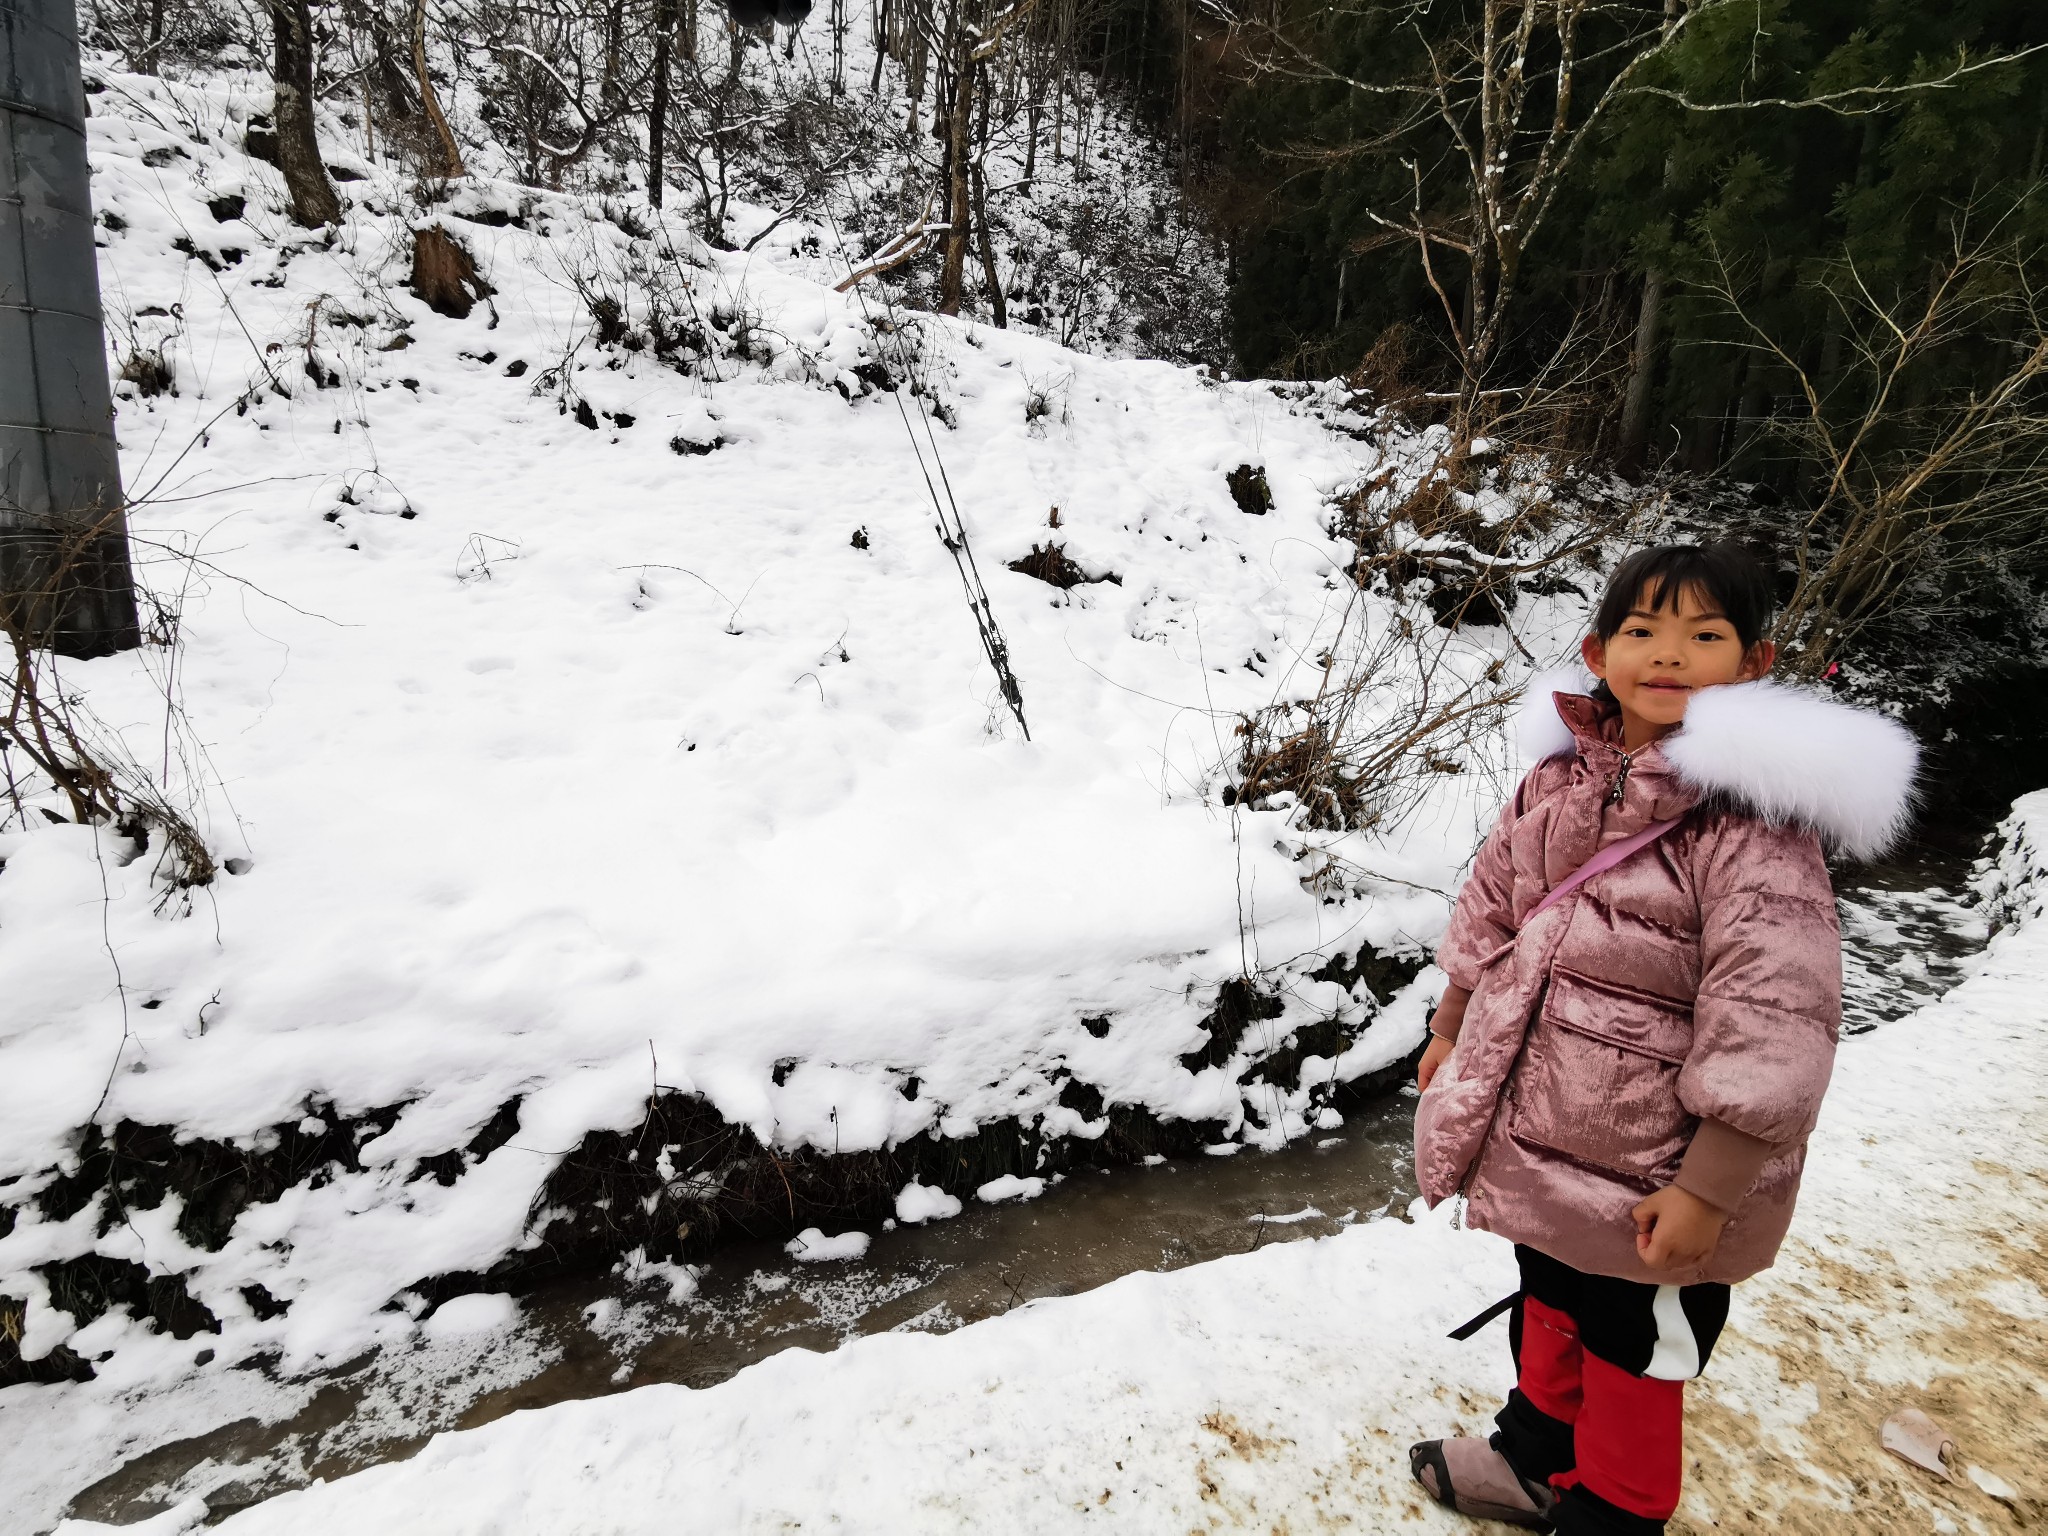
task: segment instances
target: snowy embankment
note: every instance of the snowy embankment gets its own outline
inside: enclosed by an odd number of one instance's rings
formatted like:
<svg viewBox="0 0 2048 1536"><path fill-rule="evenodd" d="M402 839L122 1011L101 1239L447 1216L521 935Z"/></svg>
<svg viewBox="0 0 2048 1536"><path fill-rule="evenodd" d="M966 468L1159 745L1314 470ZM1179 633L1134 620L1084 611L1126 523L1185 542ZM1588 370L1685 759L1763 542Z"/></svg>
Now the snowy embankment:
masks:
<svg viewBox="0 0 2048 1536"><path fill-rule="evenodd" d="M1327 503L1415 445L1372 436L1340 394L1225 382L1163 364L1093 359L1033 338L883 309L753 255L711 251L648 211L471 178L446 197L358 160L338 233L292 228L275 171L244 156L245 90L109 75L91 124L125 468L158 645L62 670L101 748L145 766L194 817L227 874L181 889L155 846L29 813L0 837L0 1299L20 1366L129 1383L266 1356L294 1371L410 1336L438 1278L553 1261L565 1222L658 1229L673 1254L739 1162L652 1155L629 1190L550 1183L597 1134L632 1132L654 1103L695 1106L765 1151L747 1168L780 1205L786 1157L943 1148L1007 1126L1013 1176L1051 1142L1101 1139L1124 1115L1223 1143L1269 1145L1334 1121L1333 1088L1398 1061L1419 1042L1447 889L1497 791L1477 755L1446 770L1418 832L1340 888L1306 889L1286 813L1224 806L1240 715L1311 690L1341 628L1395 624L1397 609L1352 587ZM939 456L1023 684L1031 740L1005 714L926 488ZM462 320L433 312L407 289L415 228L454 233L492 291ZM1442 666L1469 681L1517 654L1502 630L1452 640ZM1576 594L1524 605L1522 641L1539 649L1568 633ZM1006 567L1055 544L1089 581L1063 589ZM1248 975L1274 1000L1246 1017L1216 1015L1220 986ZM1240 511L1225 474L1262 466L1272 508ZM1325 967L1369 947L1399 963L1372 981Z"/></svg>
<svg viewBox="0 0 2048 1536"><path fill-rule="evenodd" d="M1039 1303L943 1337L898 1333L859 1340L826 1356L791 1350L703 1392L665 1385L513 1415L481 1429L439 1436L414 1458L273 1499L220 1525L223 1536L298 1536L360 1530L500 1533L1067 1530L1155 1531L1469 1529L1466 1522L1421 1502L1405 1472L1405 1444L1452 1429L1479 1432L1509 1377L1501 1325L1459 1346L1444 1331L1514 1284L1508 1246L1485 1234L1454 1231L1438 1212L1165 1274L1137 1274L1080 1297ZM2018 805L1984 895L2009 920L1966 983L1907 1019L1846 1043L1813 1153L1795 1232L1777 1268L1738 1288L1731 1328L1692 1403L1690 1484L1673 1531L1994 1531L2025 1528L2047 1514L2048 1265L2032 1215L2048 1168L2048 1044L2038 1005L2048 972L2048 791ZM1880 1451L1878 1423L1904 1403L1928 1407L1958 1435L1960 1480L1948 1486ZM195 1501L146 1529L169 1536L203 1517ZM70 1523L62 1536L113 1528Z"/></svg>

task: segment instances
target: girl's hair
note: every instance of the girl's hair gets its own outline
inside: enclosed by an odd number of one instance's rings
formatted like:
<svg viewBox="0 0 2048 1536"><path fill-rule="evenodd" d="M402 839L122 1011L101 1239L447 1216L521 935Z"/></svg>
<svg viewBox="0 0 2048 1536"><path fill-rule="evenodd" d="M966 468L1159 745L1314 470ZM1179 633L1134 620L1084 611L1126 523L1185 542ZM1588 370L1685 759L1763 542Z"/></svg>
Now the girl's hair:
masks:
<svg viewBox="0 0 2048 1536"><path fill-rule="evenodd" d="M1604 643L1618 632L1632 610L1644 605L1653 612L1678 605L1685 588L1695 587L1731 622L1745 651L1762 639L1774 606L1769 575L1756 558L1738 546L1726 542L1701 545L1662 545L1641 549L1626 557L1613 571L1595 614L1595 631Z"/></svg>

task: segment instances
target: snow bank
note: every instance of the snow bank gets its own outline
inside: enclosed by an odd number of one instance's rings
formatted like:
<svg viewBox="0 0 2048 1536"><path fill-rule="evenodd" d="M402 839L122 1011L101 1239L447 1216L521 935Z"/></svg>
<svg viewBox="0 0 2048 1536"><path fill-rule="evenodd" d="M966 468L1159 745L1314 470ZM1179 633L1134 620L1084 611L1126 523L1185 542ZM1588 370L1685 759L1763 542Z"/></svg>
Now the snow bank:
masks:
<svg viewBox="0 0 2048 1536"><path fill-rule="evenodd" d="M1994 933L2048 917L2048 789L2021 797L1996 831L1992 855L1986 860L1975 882L1990 928Z"/></svg>
<svg viewBox="0 0 2048 1536"><path fill-rule="evenodd" d="M1084 1296L1037 1303L941 1337L904 1333L859 1339L826 1356L791 1349L703 1392L668 1385L512 1415L480 1429L437 1436L417 1457L276 1498L224 1521L222 1536L292 1536L348 1530L521 1533L1033 1530L1465 1530L1465 1522L1423 1503L1406 1474L1405 1445L1429 1434L1481 1432L1511 1376L1500 1325L1459 1346L1444 1333L1515 1284L1509 1246L1417 1208L1410 1215L1167 1274L1135 1274ZM1692 1401L1690 1482L1675 1530L1714 1530L1740 1513L1775 1530L2004 1530L2040 1506L2042 1417L2013 1405L2036 1400L2048 1309L2037 1252L2000 1239L2027 1230L2048 1164L2048 1038L2038 1005L2048 975L2048 922L2037 915L1997 936L1972 979L1907 1019L1846 1043L1815 1141L1799 1216L1779 1266L1738 1288L1730 1328ZM1880 1450L1877 1425L1900 1402L1932 1404L1958 1433L1970 1483L1938 1484ZM2048 845L2028 830L2005 853L2031 881L2048 880ZM2048 797L2022 800L2008 831L2039 828ZM68 1523L61 1536L109 1530Z"/></svg>

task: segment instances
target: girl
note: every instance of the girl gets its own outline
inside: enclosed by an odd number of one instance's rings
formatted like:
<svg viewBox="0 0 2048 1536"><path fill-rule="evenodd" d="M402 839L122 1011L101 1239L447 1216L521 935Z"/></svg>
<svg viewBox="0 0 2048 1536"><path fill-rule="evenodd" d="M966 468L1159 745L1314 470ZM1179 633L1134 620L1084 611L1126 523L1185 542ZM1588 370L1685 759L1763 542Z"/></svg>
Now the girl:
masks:
<svg viewBox="0 0 2048 1536"><path fill-rule="evenodd" d="M1662 546L1634 553L1615 570L1581 654L1600 684L1590 696L1532 686L1523 721L1524 755L1538 759L1481 849L1437 957L1450 981L1420 1067L1415 1166L1428 1202L1462 1196L1470 1224L1513 1239L1522 1275L1509 1326L1518 1379L1489 1439L1438 1439L1411 1448L1411 1469L1432 1497L1465 1513L1578 1536L1656 1536L1680 1493L1683 1382L1699 1373L1727 1316L1730 1284L1770 1265L1791 1217L1806 1146L1830 1074L1840 1016L1840 940L1822 840L1853 858L1871 858L1893 843L1907 816L1918 749L1893 721L1763 680L1772 665L1769 580L1754 559L1728 546Z"/></svg>

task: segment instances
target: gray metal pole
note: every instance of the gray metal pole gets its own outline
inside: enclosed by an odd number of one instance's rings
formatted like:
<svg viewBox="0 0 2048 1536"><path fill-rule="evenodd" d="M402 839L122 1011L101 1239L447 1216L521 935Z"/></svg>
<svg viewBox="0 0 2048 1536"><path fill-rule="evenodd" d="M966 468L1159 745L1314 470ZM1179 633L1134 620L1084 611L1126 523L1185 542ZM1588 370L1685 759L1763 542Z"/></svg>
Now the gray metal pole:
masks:
<svg viewBox="0 0 2048 1536"><path fill-rule="evenodd" d="M113 422L94 249L75 0L0 0L0 618L32 644L76 656L101 655L140 644Z"/></svg>

